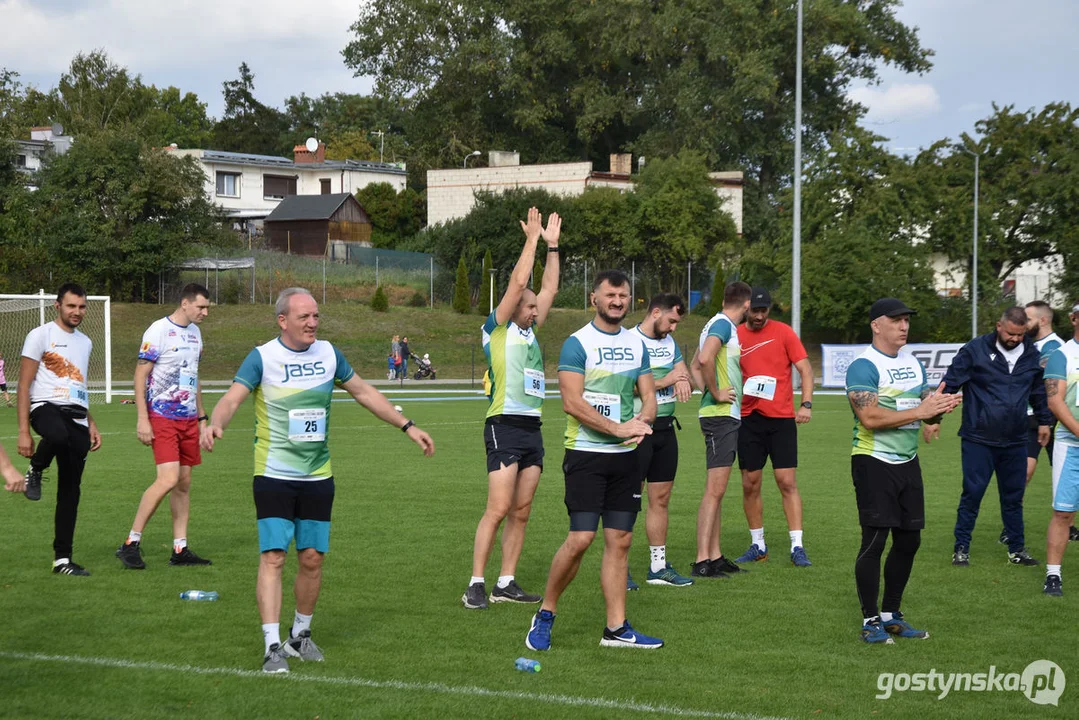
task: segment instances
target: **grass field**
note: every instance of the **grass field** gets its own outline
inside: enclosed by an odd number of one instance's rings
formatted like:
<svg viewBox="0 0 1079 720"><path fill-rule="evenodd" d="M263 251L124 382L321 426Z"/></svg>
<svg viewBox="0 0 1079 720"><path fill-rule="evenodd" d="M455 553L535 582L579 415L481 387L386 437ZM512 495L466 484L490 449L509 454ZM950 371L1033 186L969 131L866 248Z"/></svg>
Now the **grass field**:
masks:
<svg viewBox="0 0 1079 720"><path fill-rule="evenodd" d="M0 606L6 610L0 649L0 718L140 718L541 717L598 718L673 715L707 717L1076 718L1079 655L1076 627L1079 570L1065 571L1065 598L1041 596L1042 568L1010 567L996 538L1000 525L997 498L987 495L967 570L951 567L952 528L960 485L959 444L950 418L941 441L923 449L928 524L903 607L909 619L932 632L929 640L870 647L861 643L852 569L859 538L848 460L850 412L841 397L819 397L813 422L802 428L800 483L805 503L806 547L815 566L796 570L786 559L787 539L777 491L766 477L765 513L772 558L742 576L679 588L645 586L628 598L629 619L642 631L665 638L667 646L655 652L603 649L598 644L605 613L598 581L599 547L593 547L560 604L550 653L531 653L522 644L534 607L494 605L487 612L465 611L458 600L469 577L472 537L486 497L481 425L484 402L398 402L437 441L437 455L427 460L394 429L377 423L357 405L334 405L332 447L338 487L331 548L312 632L328 658L324 665L294 663L289 677L261 677L262 642L253 591L258 552L250 488L252 411L249 403L196 474L189 537L194 550L215 559L211 568L168 568L171 531L167 508L158 511L143 539L147 571L123 571L114 556L152 472L151 452L136 442L132 406L96 407L105 445L88 461L74 558L94 573L89 579L50 574L54 484L47 479L40 504L6 494L0 499ZM1071 684L1056 707L1034 705L1019 692L896 693L888 700L876 700L879 673L1018 672L1043 657L1060 665ZM526 589L541 592L552 555L567 533L560 468L563 417L556 399L546 406L547 472L540 486L517 578ZM672 498L669 558L684 573L692 560L695 514L705 473L699 432L691 420L681 433L681 468ZM1026 499L1027 543L1043 562L1050 476L1043 462ZM749 540L736 482L725 506L725 553L739 555ZM642 517L631 557L631 571L642 580L648 563ZM14 449L15 411L0 409L0 439ZM193 588L219 591L217 603L182 602L176 594ZM517 656L538 657L544 664L538 676L514 671ZM286 590L283 628L291 618L294 603ZM1072 545L1069 567L1079 567L1079 547ZM488 587L497 571L497 549L488 570ZM291 556L285 578L296 570Z"/></svg>

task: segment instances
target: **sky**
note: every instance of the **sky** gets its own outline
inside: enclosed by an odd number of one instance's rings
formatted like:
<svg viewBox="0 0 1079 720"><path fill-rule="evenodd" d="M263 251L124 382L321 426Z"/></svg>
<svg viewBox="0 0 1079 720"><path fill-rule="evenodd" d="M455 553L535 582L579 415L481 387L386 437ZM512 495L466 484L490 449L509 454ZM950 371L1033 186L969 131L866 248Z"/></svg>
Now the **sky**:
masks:
<svg viewBox="0 0 1079 720"><path fill-rule="evenodd" d="M54 85L77 52L103 48L113 60L158 87L172 85L197 94L213 117L222 114L221 82L237 78L239 63L246 61L255 74L256 95L262 102L281 108L286 97L304 92L314 97L326 92L369 93L373 83L367 78L355 78L343 62L341 51L350 39L349 27L356 19L361 0L321 0L309 3L281 0L0 0L0 27L5 35L0 47L0 66L19 72L23 82L46 90ZM1074 69L1075 32L1079 27L1079 3L1074 0L906 0L896 13L905 24L918 27L922 46L934 50L933 69L923 76L909 75L883 65L879 85L851 88L850 95L869 109L864 125L888 139L887 147L900 154L910 154L945 137L956 139L964 132L974 134L974 123L992 113L992 102L1025 110L1058 101L1079 105L1079 74Z"/></svg>

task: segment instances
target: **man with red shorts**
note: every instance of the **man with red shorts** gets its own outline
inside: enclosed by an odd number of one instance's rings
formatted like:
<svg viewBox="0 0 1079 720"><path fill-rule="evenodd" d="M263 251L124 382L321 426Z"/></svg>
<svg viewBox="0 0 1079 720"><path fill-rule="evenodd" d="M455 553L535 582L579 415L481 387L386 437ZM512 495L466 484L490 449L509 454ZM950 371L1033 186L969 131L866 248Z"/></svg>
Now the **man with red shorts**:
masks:
<svg viewBox="0 0 1079 720"><path fill-rule="evenodd" d="M764 465L770 456L776 482L780 492L790 534L792 563L799 567L811 566L802 544L802 503L796 480L797 454L797 425L810 422L814 381L813 371L803 344L789 325L768 318L772 302L767 289L754 287L745 323L737 328L742 349L740 360L744 385L741 428L738 439L738 459L743 479L743 503L751 535L751 546L736 562L741 563L766 560L769 555L764 535L761 489ZM802 386L800 405L796 413L793 405L792 364L799 371Z"/></svg>
<svg viewBox="0 0 1079 720"><path fill-rule="evenodd" d="M169 565L210 565L211 561L198 556L187 547L187 528L190 504L191 468L201 463L199 441L200 425L208 420L204 412L198 374L203 345L199 324L208 315L209 293L202 285L191 283L183 288L180 305L172 314L153 323L144 334L134 378L138 439L144 444L152 447L157 470L155 480L142 496L131 531L115 554L127 569L145 569L140 547L143 530L165 496L169 494L173 525L173 550Z"/></svg>

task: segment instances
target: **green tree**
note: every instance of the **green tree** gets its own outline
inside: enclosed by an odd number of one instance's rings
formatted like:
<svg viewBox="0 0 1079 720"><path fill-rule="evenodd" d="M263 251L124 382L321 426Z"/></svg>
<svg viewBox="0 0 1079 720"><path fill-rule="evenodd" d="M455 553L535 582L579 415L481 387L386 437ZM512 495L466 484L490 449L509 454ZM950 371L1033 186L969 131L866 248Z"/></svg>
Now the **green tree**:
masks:
<svg viewBox="0 0 1079 720"><path fill-rule="evenodd" d="M979 226L979 296L989 299L1000 294L1000 282L1025 262L1044 259L1059 253L1071 259L1079 250L1079 223L1074 222L1079 209L1079 110L1063 103L1051 103L1039 111L1016 112L1014 106L994 107L993 115L975 124L980 141L964 136L958 145L942 139L917 159L925 168L926 182L932 182L936 201L928 232L931 248L969 270L972 260L974 160L966 151L980 153ZM1068 269L1075 263L1064 263Z"/></svg>
<svg viewBox="0 0 1079 720"><path fill-rule="evenodd" d="M389 308L389 305L387 297L381 285L378 285L370 301L370 306L373 311L380 312L387 312Z"/></svg>
<svg viewBox="0 0 1079 720"><path fill-rule="evenodd" d="M721 312L723 308L723 299L726 282L723 266L718 264L714 269L709 308L712 315Z"/></svg>
<svg viewBox="0 0 1079 720"><path fill-rule="evenodd" d="M802 262L802 307L808 329L823 333L822 338L846 342L868 339L867 309L878 297L898 296L917 309L937 306L929 247L922 237L932 210L932 188L926 188L920 168L906 159L896 157L880 147L880 137L859 128L846 137L833 137L829 151L812 158L803 187ZM769 285L774 271L779 280L778 299L790 298L791 215L784 212L781 233L766 254L748 253L741 266L741 277L751 283ZM784 194L780 201L787 203L790 195Z"/></svg>
<svg viewBox="0 0 1079 720"><path fill-rule="evenodd" d="M254 75L245 61L239 67L239 75L237 79L223 82L224 111L223 116L214 127L213 140L215 149L256 154L291 155L294 142L303 138L291 135L287 116L274 108L264 105L254 97Z"/></svg>
<svg viewBox="0 0 1079 720"><path fill-rule="evenodd" d="M398 239L398 214L400 209L398 201L398 194L390 183L383 182L370 184L356 191L355 196L360 205L364 208L372 224L372 235L371 240L374 247L381 248L394 248Z"/></svg>
<svg viewBox="0 0 1079 720"><path fill-rule="evenodd" d="M469 285L467 268L463 254L458 262L456 274L456 281L454 287L452 306L457 313L464 314L468 313L471 307L471 294Z"/></svg>
<svg viewBox="0 0 1079 720"><path fill-rule="evenodd" d="M693 151L682 150L677 156L650 161L641 174L635 190L639 205L636 221L640 236L641 250L637 255L647 255L657 272L662 288L682 292L688 297L689 288L685 287L687 263L698 263L706 259L719 243L735 241L737 235L733 220L723 209L709 177L704 155Z"/></svg>
<svg viewBox="0 0 1079 720"><path fill-rule="evenodd" d="M157 289L158 274L188 256L200 254L209 248L236 242L233 236L221 228L218 212L203 193L205 178L199 164L191 157L180 158L145 145L128 129L84 135L66 154L53 158L38 174L38 186L26 218L53 275L83 282L88 288L124 300L150 300Z"/></svg>
<svg viewBox="0 0 1079 720"><path fill-rule="evenodd" d="M748 173L747 234L755 238L770 220L773 198L791 177L794 106L796 14L792 3L767 0L656 0L649 2L580 3L569 0L548 0L541 9L531 0L439 2L403 0L391 14L376 4L363 4L343 56L358 75L374 77L377 93L407 108L411 165L453 168L472 147L516 148L528 162L582 158L604 163L608 153L630 150L649 156L676 154L683 146L702 152L710 165L742 168ZM896 19L897 0L820 0L806 4L803 118L807 149L822 147L832 132L850 125L861 110L846 95L853 82L872 82L886 63L908 72L927 72L931 53L920 46L915 31Z"/></svg>

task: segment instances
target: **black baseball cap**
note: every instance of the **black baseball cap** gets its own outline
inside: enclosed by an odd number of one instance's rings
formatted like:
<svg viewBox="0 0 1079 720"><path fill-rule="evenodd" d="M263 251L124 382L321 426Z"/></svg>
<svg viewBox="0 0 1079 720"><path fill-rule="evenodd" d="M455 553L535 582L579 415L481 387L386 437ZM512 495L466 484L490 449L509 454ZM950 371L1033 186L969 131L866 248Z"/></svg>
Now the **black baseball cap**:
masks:
<svg viewBox="0 0 1079 720"><path fill-rule="evenodd" d="M767 289L760 287L754 287L751 292L750 309L763 308L769 308L772 304L772 299Z"/></svg>
<svg viewBox="0 0 1079 720"><path fill-rule="evenodd" d="M892 318L903 315L913 315L917 312L911 309L903 302L895 298L882 298L877 301L871 306L870 315L870 322L882 316L892 317Z"/></svg>

